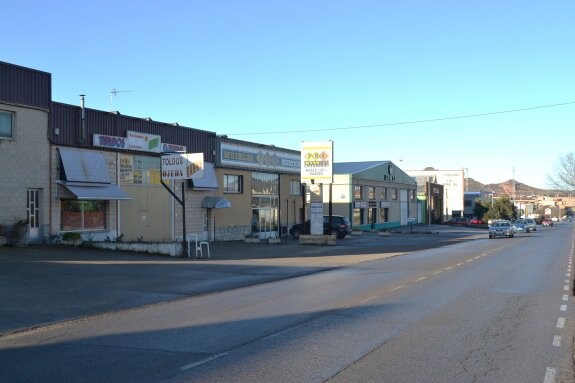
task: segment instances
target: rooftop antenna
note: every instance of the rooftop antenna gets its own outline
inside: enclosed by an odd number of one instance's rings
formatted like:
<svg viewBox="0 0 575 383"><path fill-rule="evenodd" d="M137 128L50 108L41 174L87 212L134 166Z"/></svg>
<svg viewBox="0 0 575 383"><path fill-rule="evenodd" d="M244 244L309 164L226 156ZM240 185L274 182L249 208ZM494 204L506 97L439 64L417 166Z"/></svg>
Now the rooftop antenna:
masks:
<svg viewBox="0 0 575 383"><path fill-rule="evenodd" d="M110 90L110 112L112 112L114 111L113 104L113 98L117 96L118 93L124 93L131 92L131 90L119 90L115 88L112 88L111 92Z"/></svg>

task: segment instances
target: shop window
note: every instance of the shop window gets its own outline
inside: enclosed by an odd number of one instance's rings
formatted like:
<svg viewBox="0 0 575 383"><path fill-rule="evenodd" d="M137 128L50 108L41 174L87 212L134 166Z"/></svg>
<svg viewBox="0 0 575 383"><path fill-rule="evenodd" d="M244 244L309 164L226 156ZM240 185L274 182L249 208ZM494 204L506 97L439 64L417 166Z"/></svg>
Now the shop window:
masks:
<svg viewBox="0 0 575 383"><path fill-rule="evenodd" d="M301 195L301 182L297 180L291 180L290 183L290 195Z"/></svg>
<svg viewBox="0 0 575 383"><path fill-rule="evenodd" d="M61 200L61 231L68 231L102 230L105 229L106 213L106 201L88 201L66 200Z"/></svg>
<svg viewBox="0 0 575 383"><path fill-rule="evenodd" d="M376 199L375 195L376 195L375 191L375 187L369 186L367 187L368 199L370 200L374 200Z"/></svg>
<svg viewBox="0 0 575 383"><path fill-rule="evenodd" d="M352 224L355 225L362 225L363 223L363 221L364 209L353 209L352 216Z"/></svg>
<svg viewBox="0 0 575 383"><path fill-rule="evenodd" d="M161 180L160 163L160 158L156 157L152 157L132 155L122 154L120 157L120 184L146 184L159 185Z"/></svg>
<svg viewBox="0 0 575 383"><path fill-rule="evenodd" d="M397 200L397 189L395 188L391 188L391 199L393 200Z"/></svg>
<svg viewBox="0 0 575 383"><path fill-rule="evenodd" d="M14 113L10 112L2 111L0 111L0 138L13 138Z"/></svg>
<svg viewBox="0 0 575 383"><path fill-rule="evenodd" d="M388 208L384 208L380 209L380 221L383 222L388 222L388 218L389 210Z"/></svg>
<svg viewBox="0 0 575 383"><path fill-rule="evenodd" d="M359 185L354 185L354 199L362 199L363 197L363 187Z"/></svg>
<svg viewBox="0 0 575 383"><path fill-rule="evenodd" d="M385 187L381 189L380 196L380 200L388 200L387 187L386 189Z"/></svg>
<svg viewBox="0 0 575 383"><path fill-rule="evenodd" d="M243 176L239 175L224 174L224 192L227 193L242 193L243 191Z"/></svg>
<svg viewBox="0 0 575 383"><path fill-rule="evenodd" d="M251 187L252 191L252 195L279 195L279 175L270 173L265 173L254 172L252 175L252 182Z"/></svg>

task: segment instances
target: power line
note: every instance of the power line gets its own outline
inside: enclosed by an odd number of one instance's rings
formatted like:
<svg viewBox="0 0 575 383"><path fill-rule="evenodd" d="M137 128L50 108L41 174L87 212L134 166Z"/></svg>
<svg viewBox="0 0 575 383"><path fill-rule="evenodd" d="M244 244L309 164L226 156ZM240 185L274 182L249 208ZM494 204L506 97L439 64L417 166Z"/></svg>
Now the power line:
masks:
<svg viewBox="0 0 575 383"><path fill-rule="evenodd" d="M459 119L471 118L494 115L500 114L513 113L539 109L557 107L575 104L575 100L569 102L561 103L514 109L499 111L464 115L429 119L407 121L369 125L352 126L348 127L311 129L299 130L255 132L227 134L230 136L255 135L272 134L300 133L309 132L332 131L346 130L393 126L425 123Z"/></svg>

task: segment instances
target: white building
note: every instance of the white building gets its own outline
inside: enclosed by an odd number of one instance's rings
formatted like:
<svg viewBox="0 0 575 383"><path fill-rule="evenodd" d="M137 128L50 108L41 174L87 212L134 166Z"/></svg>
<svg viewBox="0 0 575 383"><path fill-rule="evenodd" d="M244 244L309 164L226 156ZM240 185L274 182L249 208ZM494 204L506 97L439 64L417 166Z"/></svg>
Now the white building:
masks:
<svg viewBox="0 0 575 383"><path fill-rule="evenodd" d="M423 170L406 170L405 172L412 177L425 176L435 176L438 184L442 184L444 187L444 194L443 198L445 211L443 216L446 221L454 217L463 216L464 208L464 193L465 189L464 180L465 173L463 168L455 170L439 170L432 168L427 168Z"/></svg>

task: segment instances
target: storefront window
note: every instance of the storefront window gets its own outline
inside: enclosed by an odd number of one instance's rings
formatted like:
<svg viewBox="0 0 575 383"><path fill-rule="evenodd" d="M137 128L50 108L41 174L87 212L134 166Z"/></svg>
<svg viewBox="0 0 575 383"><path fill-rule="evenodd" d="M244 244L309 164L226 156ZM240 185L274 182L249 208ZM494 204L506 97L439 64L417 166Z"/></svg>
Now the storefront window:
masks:
<svg viewBox="0 0 575 383"><path fill-rule="evenodd" d="M363 223L363 213L364 209L353 209L353 219L352 224L355 225L362 225Z"/></svg>
<svg viewBox="0 0 575 383"><path fill-rule="evenodd" d="M61 203L61 230L64 231L100 230L105 229L105 221L106 201L87 201L63 200Z"/></svg>
<svg viewBox="0 0 575 383"><path fill-rule="evenodd" d="M227 193L242 193L243 191L243 177L240 175L225 174L224 177L224 192Z"/></svg>
<svg viewBox="0 0 575 383"><path fill-rule="evenodd" d="M384 200L382 201L388 200L387 190L388 189L384 187L381 189L380 196L380 200Z"/></svg>
<svg viewBox="0 0 575 383"><path fill-rule="evenodd" d="M159 185L161 180L160 165L160 158L122 154L120 157L120 184L150 184Z"/></svg>
<svg viewBox="0 0 575 383"><path fill-rule="evenodd" d="M375 200L375 187L368 186L367 188L368 194L368 199L371 200Z"/></svg>
<svg viewBox="0 0 575 383"><path fill-rule="evenodd" d="M252 195L279 195L279 178L278 174L264 173L253 172L252 175L252 186L251 184L252 191Z"/></svg>
<svg viewBox="0 0 575 383"><path fill-rule="evenodd" d="M354 199L361 199L363 198L362 193L363 195L363 190L362 186L356 185L354 185Z"/></svg>
<svg viewBox="0 0 575 383"><path fill-rule="evenodd" d="M290 195L301 195L301 182L297 180L291 180L290 185Z"/></svg>

